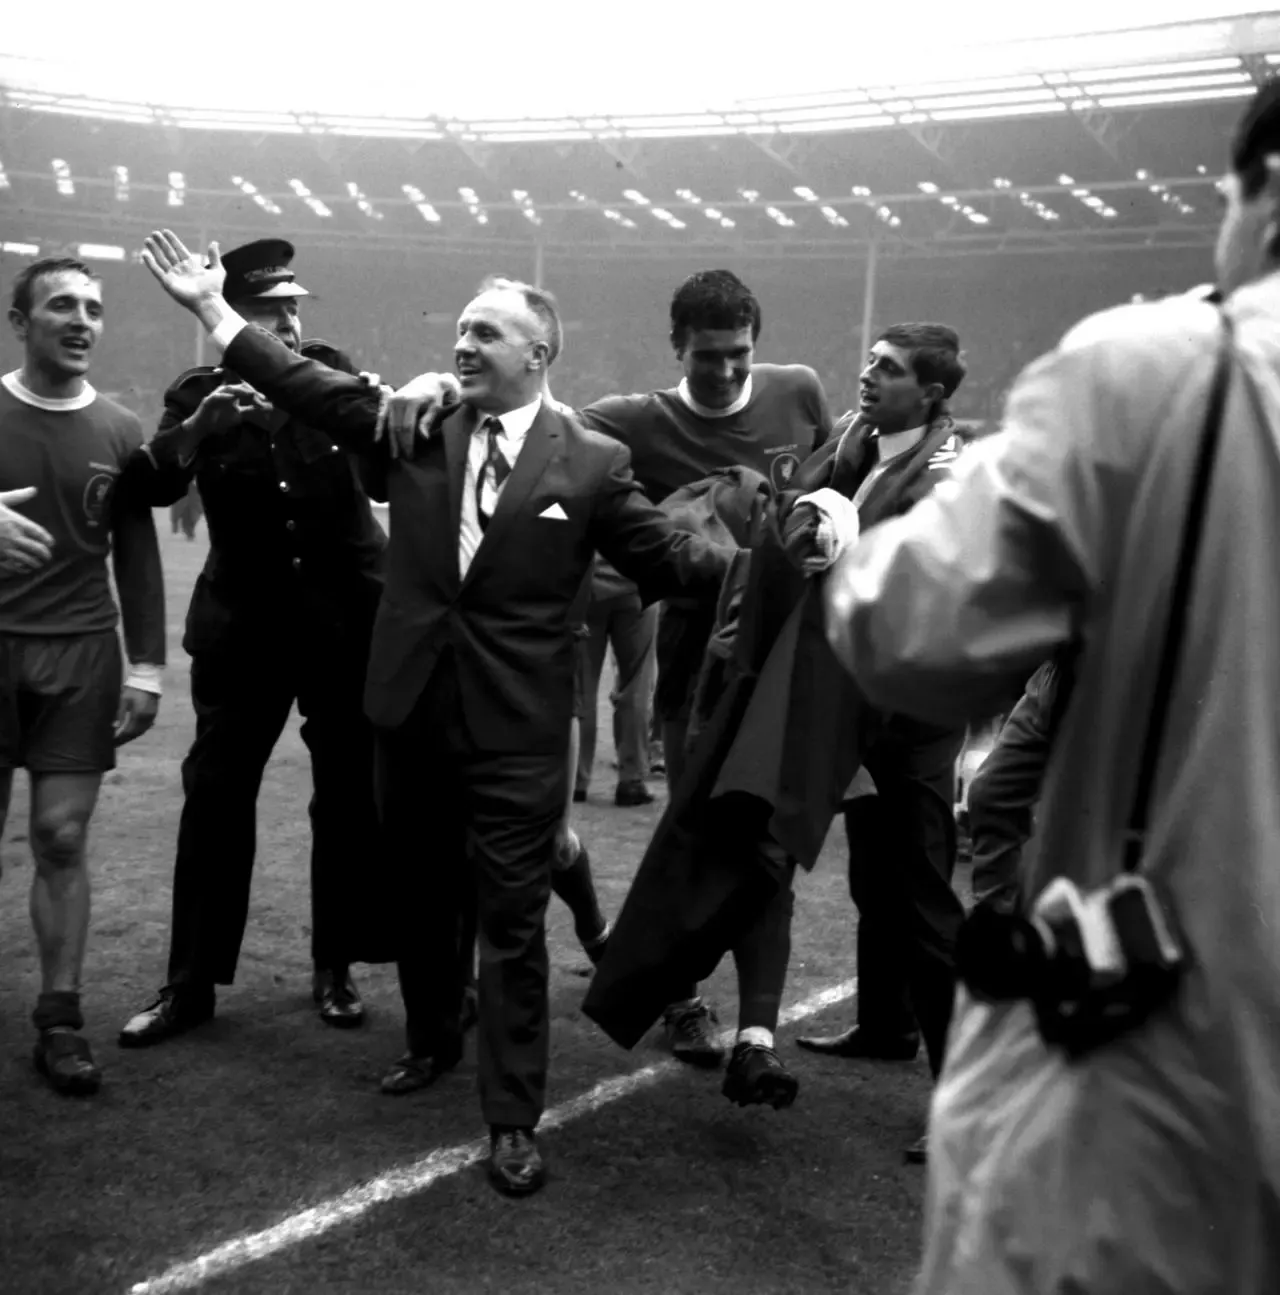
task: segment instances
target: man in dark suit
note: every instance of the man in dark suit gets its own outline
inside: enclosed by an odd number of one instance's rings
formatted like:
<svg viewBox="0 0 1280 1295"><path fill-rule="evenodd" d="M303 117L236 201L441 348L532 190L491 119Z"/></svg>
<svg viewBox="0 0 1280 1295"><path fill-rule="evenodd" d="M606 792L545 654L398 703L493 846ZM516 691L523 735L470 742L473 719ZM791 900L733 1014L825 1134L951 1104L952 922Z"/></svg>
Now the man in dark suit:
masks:
<svg viewBox="0 0 1280 1295"><path fill-rule="evenodd" d="M963 376L955 333L939 325L903 325L882 334L863 373L863 407L837 424L835 436L800 465L747 565L731 668L718 695L703 704L712 712L691 756L689 787L674 799L636 878L584 1007L616 1039L628 1047L636 1041L681 973L702 977L732 948L739 973L739 1036L725 1081L725 1094L739 1103L789 1104L798 1087L772 1047L789 951L791 875L796 863L811 869L861 764L872 773L896 830L894 862L860 891L861 921L910 951L886 970L867 968L868 978L892 998L905 975L933 1062L940 1063L955 978L950 952L962 912L948 882L955 857L949 788L962 734L935 732L870 708L827 644L819 588L808 575L828 559L815 558L820 512L807 501L824 500L858 512L863 529L907 510L934 487L953 459L953 426L944 404ZM709 914L703 930L689 930L689 913ZM722 644L732 628L722 626L715 639Z"/></svg>
<svg viewBox="0 0 1280 1295"><path fill-rule="evenodd" d="M157 433L131 465L133 480L157 508L185 499L194 481L206 508L211 550L192 594L183 645L192 658L191 691L197 719L196 739L183 765L184 806L178 835L168 976L158 998L124 1026L119 1042L132 1048L157 1043L210 1018L215 1008L215 985L232 983L246 923L255 850L256 807L263 770L296 702L303 717L302 736L311 754L313 996L327 1025L358 1027L364 1010L348 969L350 962L369 958L353 919L368 891L361 859L377 851L372 729L362 712L361 697L373 618L381 591L385 539L350 455L313 424L271 404L230 368L197 367L182 374L165 393L165 408ZM290 268L295 249L283 240L267 238L226 253L226 296L288 348L350 371L350 360L324 342L302 342L297 302L305 293Z"/></svg>
<svg viewBox="0 0 1280 1295"><path fill-rule="evenodd" d="M548 406L542 395L547 368L559 352L562 331L553 299L528 285L499 280L488 283L459 317L455 355L463 407L409 458L397 457L386 472L391 525L386 588L375 626L364 699L377 731L383 826L405 867L414 944L400 968L412 1052L437 1075L455 1066L461 1051L458 1012L465 967L458 955L459 918L469 886L478 885L481 1101L491 1132L490 1180L505 1193L536 1192L546 1174L533 1132L543 1109L548 1048L547 959L544 924L552 851L567 795L567 749L573 700L572 609L596 549L637 583L646 600L719 584L728 563L728 552L675 530L639 490L623 447ZM214 247L207 266L167 231L149 237L143 259L170 294L205 322L230 366L273 400L352 445L369 445L375 435L381 397L364 382L294 355L236 317L220 295L223 273Z"/></svg>

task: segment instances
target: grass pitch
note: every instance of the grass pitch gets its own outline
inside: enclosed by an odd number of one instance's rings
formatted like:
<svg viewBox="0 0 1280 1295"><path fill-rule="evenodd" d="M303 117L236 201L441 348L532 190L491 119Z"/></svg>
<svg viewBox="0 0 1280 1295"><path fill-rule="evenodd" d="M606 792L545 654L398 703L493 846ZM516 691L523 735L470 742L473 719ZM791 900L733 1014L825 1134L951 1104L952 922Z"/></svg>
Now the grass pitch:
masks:
<svg viewBox="0 0 1280 1295"><path fill-rule="evenodd" d="M180 633L191 586L206 551L203 523L195 544L168 534L168 517L159 515L169 591L170 668L157 728L127 748L105 786L91 836L94 911L85 978L86 1029L106 1079L94 1100L59 1099L33 1073L30 1051L37 965L27 911L29 879L25 780L19 776L0 854L0 1288L7 1295L119 1292L238 1235L266 1227L400 1164L483 1135L475 1089L474 1044L460 1069L427 1092L396 1101L376 1091L381 1069L403 1049L393 968L356 968L370 1017L363 1031L335 1032L319 1023L309 997L307 756L292 720L263 780L252 910L236 985L221 991L213 1023L151 1051L121 1052L114 1035L163 981L182 759L194 730ZM796 1292L896 1295L907 1290L918 1252L922 1171L903 1165L900 1150L917 1132L929 1098L926 1066L829 1061L796 1050L791 1036L850 1023L852 1002L780 1034L779 1050L802 1082L798 1104L787 1112L736 1109L719 1094L720 1075L682 1071L544 1137L552 1179L539 1197L517 1203L497 1196L473 1166L415 1195L203 1285L211 1293L398 1295L414 1292L687 1292L691 1295ZM662 1057L653 1039L625 1054L581 1016L582 962L565 910L553 899L549 919L552 972L552 1105ZM841 838L834 834L818 870L800 880L788 1001L795 1001L852 975L855 916L844 886ZM615 809L608 722L603 722L592 796L574 820L590 848L606 912L616 911L662 807ZM727 1025L735 1019L733 968L724 966L708 988Z"/></svg>

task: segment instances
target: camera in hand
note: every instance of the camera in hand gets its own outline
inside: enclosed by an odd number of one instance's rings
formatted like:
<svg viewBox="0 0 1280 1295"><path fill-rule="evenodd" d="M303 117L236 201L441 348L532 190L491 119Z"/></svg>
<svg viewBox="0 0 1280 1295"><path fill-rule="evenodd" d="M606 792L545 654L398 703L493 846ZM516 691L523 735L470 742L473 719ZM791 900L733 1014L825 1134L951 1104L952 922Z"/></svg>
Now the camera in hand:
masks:
<svg viewBox="0 0 1280 1295"><path fill-rule="evenodd" d="M958 973L975 997L993 1002L1030 1000L1043 1040L1073 1056L1081 1056L1131 1031L1174 995L1187 961L1186 950L1168 910L1147 878L1127 872L1105 887L1085 893L1067 878L1056 878L1037 899L1029 917L979 904L962 926L957 948Z"/></svg>

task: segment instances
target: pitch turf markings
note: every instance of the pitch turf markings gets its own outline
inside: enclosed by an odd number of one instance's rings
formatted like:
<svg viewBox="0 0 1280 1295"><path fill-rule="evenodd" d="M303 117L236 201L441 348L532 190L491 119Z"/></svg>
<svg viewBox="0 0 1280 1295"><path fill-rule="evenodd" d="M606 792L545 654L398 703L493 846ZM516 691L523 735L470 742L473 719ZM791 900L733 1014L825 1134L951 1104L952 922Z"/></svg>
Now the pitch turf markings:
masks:
<svg viewBox="0 0 1280 1295"><path fill-rule="evenodd" d="M489 1152L488 1137L430 1153L406 1166L390 1170L342 1194L291 1215L265 1230L242 1234L188 1261L175 1264L158 1276L133 1284L129 1295L165 1295L194 1290L211 1279L225 1275L310 1240L366 1214L376 1206L413 1195L482 1160ZM669 1058L634 1071L603 1080L582 1094L546 1111L539 1125L539 1134L547 1133L686 1069L682 1063ZM856 992L856 977L815 993L781 1012L781 1025L803 1020L852 997ZM737 1033L731 1029L721 1032L727 1046Z"/></svg>

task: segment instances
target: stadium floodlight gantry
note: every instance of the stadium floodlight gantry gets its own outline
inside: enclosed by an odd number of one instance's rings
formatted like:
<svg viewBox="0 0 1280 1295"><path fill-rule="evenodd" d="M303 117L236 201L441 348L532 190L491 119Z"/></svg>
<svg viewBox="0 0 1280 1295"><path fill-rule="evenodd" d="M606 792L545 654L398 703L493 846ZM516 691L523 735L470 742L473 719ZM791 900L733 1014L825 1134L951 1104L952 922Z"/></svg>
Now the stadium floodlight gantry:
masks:
<svg viewBox="0 0 1280 1295"><path fill-rule="evenodd" d="M876 258L1205 246L1214 231L1214 184L1239 103L1280 66L1280 13L1270 12L965 51L964 77L925 77L806 96L736 103L716 112L500 119L402 118L186 107L97 97L81 77L72 91L57 64L0 55L0 213L8 252L76 242L117 260L142 232L164 222L197 238L213 229L225 240L284 231L314 246L421 247L490 253L506 250L548 257L664 257L717 252L772 258L839 257Z"/></svg>

